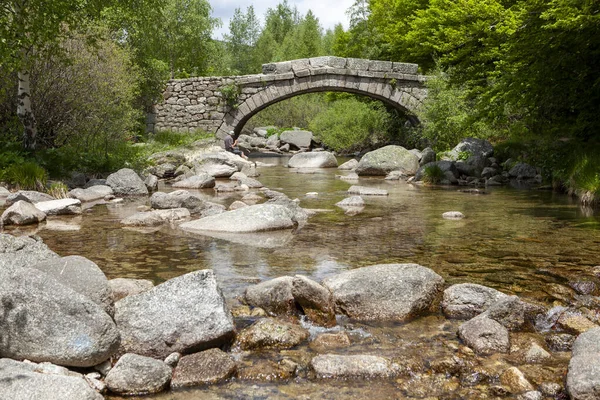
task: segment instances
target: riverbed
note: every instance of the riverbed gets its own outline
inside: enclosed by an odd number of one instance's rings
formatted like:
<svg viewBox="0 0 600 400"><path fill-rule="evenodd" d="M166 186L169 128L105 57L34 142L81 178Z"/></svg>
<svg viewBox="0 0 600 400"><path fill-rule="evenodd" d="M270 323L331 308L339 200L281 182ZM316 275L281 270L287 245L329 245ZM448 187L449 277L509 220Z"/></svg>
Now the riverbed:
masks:
<svg viewBox="0 0 600 400"><path fill-rule="evenodd" d="M50 248L62 256L74 254L85 256L98 264L109 279L120 277L151 279L156 284L191 271L212 268L232 309L241 306L240 298L247 286L279 276L301 274L318 281L335 273L363 266L387 263L417 263L432 269L446 280L447 285L466 282L483 284L549 308L566 304L577 295L570 285L578 281L599 282L600 267L600 216L597 211L582 208L571 198L548 191L495 187L485 189L485 195L462 192L463 187L430 187L385 180L381 177L360 178L359 182L349 182L336 178L337 168L301 171L284 168L286 158L254 159L274 166L259 167L259 179L265 186L300 200L300 206L314 211L307 224L296 231L247 235L229 240L183 232L173 225L154 230L124 229L118 222L148 203L147 199L127 199L123 202L92 207L79 217L54 218L36 232ZM499 372L508 365L518 365L532 382L562 382L568 361L568 353L553 353L553 361L544 365L522 366L517 352L480 359L465 352L455 333L461 321L447 320L439 312L406 324L365 325L342 319L333 331L346 330L353 345L335 351L341 354L376 354L399 360L407 366L407 376L393 380L377 382L317 381L306 371L288 377L272 365L290 358L302 368L318 351L306 345L287 351L246 354L234 349L233 354L247 371L248 380L235 379L225 384L185 392L162 394L155 398L183 400L213 398L305 398L340 399L385 398L487 398ZM334 204L347 196L346 190L353 184L386 189L390 196L364 197L366 207L358 215L348 215ZM465 376L436 371L431 364L457 355L476 364L485 378L469 380ZM217 195L211 189L194 191L208 200L228 205L242 197L243 193ZM523 332L511 336L514 346L535 340L534 333ZM447 211L461 211L466 217L460 220L444 220L441 214ZM240 328L252 321L239 317L236 322ZM314 336L323 329L306 325ZM159 190L172 192L170 185L162 183ZM256 369L267 371L260 377Z"/></svg>

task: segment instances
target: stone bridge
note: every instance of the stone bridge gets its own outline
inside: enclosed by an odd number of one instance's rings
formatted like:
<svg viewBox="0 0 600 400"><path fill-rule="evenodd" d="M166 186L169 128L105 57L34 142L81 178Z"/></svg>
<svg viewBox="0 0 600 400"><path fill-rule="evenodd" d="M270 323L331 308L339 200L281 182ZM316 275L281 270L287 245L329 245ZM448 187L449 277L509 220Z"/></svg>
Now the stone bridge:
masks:
<svg viewBox="0 0 600 400"><path fill-rule="evenodd" d="M170 80L163 95L163 103L155 105L153 114L148 116L148 131L170 130L185 133L200 129L213 133L222 138L225 133L232 130L238 135L247 121L254 115L263 109L277 102L302 94L326 91L340 91L363 95L380 100L403 112L416 121L415 112L428 93L424 85L425 76L417 74L418 65L406 63L326 56L266 64L262 66L262 74L241 76L221 77L202 77L174 80Z"/></svg>

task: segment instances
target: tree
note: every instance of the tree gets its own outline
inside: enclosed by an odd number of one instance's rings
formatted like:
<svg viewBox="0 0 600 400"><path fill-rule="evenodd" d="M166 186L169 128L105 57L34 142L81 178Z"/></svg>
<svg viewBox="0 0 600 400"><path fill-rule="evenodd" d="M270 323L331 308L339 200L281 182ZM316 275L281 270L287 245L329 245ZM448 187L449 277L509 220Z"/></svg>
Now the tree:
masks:
<svg viewBox="0 0 600 400"><path fill-rule="evenodd" d="M229 28L230 35L225 35L228 50L232 58L232 66L235 73L245 74L256 72L255 51L260 32L260 23L254 12L253 6L249 6L245 14L238 8L234 11L234 14L230 21Z"/></svg>
<svg viewBox="0 0 600 400"><path fill-rule="evenodd" d="M310 9L304 18L300 19L298 23L287 33L276 54L277 60L287 60L312 57L324 54L322 50L322 29L317 18L314 15Z"/></svg>

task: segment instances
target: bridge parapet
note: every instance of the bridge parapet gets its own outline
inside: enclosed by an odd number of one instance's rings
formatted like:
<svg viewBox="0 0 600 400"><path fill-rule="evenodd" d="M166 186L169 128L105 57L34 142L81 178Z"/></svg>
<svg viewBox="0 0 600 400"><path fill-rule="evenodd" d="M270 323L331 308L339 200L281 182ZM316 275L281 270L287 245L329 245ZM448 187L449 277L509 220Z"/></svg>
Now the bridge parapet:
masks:
<svg viewBox="0 0 600 400"><path fill-rule="evenodd" d="M353 58L346 58L331 56L318 57L264 64L262 65L262 74L279 74L292 72L297 76L307 76L305 71L310 71L314 69L327 68L332 68L337 70L348 69L352 75L367 71L381 73L395 73L402 74L417 75L418 71L418 64Z"/></svg>

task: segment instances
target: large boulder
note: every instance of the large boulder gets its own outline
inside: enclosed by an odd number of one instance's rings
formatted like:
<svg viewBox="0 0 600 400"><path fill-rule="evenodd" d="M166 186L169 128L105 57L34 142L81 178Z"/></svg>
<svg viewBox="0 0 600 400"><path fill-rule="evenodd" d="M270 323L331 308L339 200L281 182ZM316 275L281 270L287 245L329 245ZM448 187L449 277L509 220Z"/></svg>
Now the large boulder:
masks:
<svg viewBox="0 0 600 400"><path fill-rule="evenodd" d="M38 209L31 203L23 200L19 200L4 211L0 217L0 225L24 225L35 224L44 221L46 218L46 214Z"/></svg>
<svg viewBox="0 0 600 400"><path fill-rule="evenodd" d="M281 143L288 144L295 147L297 149L306 149L310 147L313 137L313 133L309 131L299 130L288 130L290 131L285 131L280 134L279 139Z"/></svg>
<svg viewBox="0 0 600 400"><path fill-rule="evenodd" d="M520 179L532 179L536 177L537 173L537 169L529 164L523 163L518 163L510 169L508 173L510 177Z"/></svg>
<svg viewBox="0 0 600 400"><path fill-rule="evenodd" d="M238 335L235 343L243 350L278 349L284 349L294 347L309 338L309 332L300 325L277 320L270 318L264 318L259 320L249 327L242 330Z"/></svg>
<svg viewBox="0 0 600 400"><path fill-rule="evenodd" d="M338 166L337 160L333 154L329 152L323 151L318 152L314 152L300 153L296 154L289 159L288 164L288 168L334 168Z"/></svg>
<svg viewBox="0 0 600 400"><path fill-rule="evenodd" d="M60 283L49 275L36 269L24 268L0 268L0 313L3 317L2 338L0 342L0 354L6 357L36 361L46 361L65 366L90 367L99 364L107 359L117 350L119 343L119 334L112 319L102 308L87 297Z"/></svg>
<svg viewBox="0 0 600 400"><path fill-rule="evenodd" d="M4 400L31 400L35 399L46 400L102 400L103 396L90 387L90 386L82 376L69 376L58 374L53 374L36 372L37 365L33 363L29 363L21 362L6 358L0 359L0 398Z"/></svg>
<svg viewBox="0 0 600 400"><path fill-rule="evenodd" d="M200 212L205 205L205 201L198 196L191 193L185 190L178 190L169 193L159 192L154 193L150 198L150 204L153 209L164 209L185 208L193 212Z"/></svg>
<svg viewBox="0 0 600 400"><path fill-rule="evenodd" d="M68 199L62 199L39 202L35 204L35 207L47 215L77 215L82 213L81 201L77 199L70 198Z"/></svg>
<svg viewBox="0 0 600 400"><path fill-rule="evenodd" d="M446 155L452 160L458 160L461 153L466 154L469 156L481 156L486 158L492 156L493 152L493 147L490 142L484 139L470 138L465 138L450 151Z"/></svg>
<svg viewBox="0 0 600 400"><path fill-rule="evenodd" d="M224 164L206 162L200 166L195 169L195 173L201 176L207 175L216 178L227 178L240 169L235 166ZM205 179L197 179L197 181L191 180L189 178L181 182L192 182L195 184L200 181L205 181ZM179 187L190 187L188 186L176 186ZM189 185L188 183L184 184Z"/></svg>
<svg viewBox="0 0 600 400"><path fill-rule="evenodd" d="M315 372L318 378L358 379L388 378L393 377L397 372L398 368L388 359L383 357L372 355L342 355L327 354L314 357L311 361L311 366Z"/></svg>
<svg viewBox="0 0 600 400"><path fill-rule="evenodd" d="M180 152L172 150L168 150L170 151L166 151L155 153L148 157L148 160L152 162L156 165L165 164L169 163L178 166L183 164L186 162L186 158L184 154Z"/></svg>
<svg viewBox="0 0 600 400"><path fill-rule="evenodd" d="M224 174L214 171L209 171L202 173L198 175L194 175L173 184L173 188L187 188L192 189L215 188L215 177L220 176L229 176L232 174L229 172L234 170L233 167L227 166L226 171Z"/></svg>
<svg viewBox="0 0 600 400"><path fill-rule="evenodd" d="M172 373L171 367L159 360L130 353L123 355L106 376L105 382L110 391L120 394L127 395L143 395L157 393L165 389L171 379Z"/></svg>
<svg viewBox="0 0 600 400"><path fill-rule="evenodd" d="M434 150L429 147L427 147L422 151L421 156L420 163L419 161L420 166L422 166L431 162L435 162L437 156Z"/></svg>
<svg viewBox="0 0 600 400"><path fill-rule="evenodd" d="M358 320L393 321L403 322L413 319L421 313L429 310L432 305L441 295L444 279L431 270L417 264L382 264L351 270L325 279L322 284L331 291L338 311Z"/></svg>
<svg viewBox="0 0 600 400"><path fill-rule="evenodd" d="M95 303L101 306L107 313L112 314L113 308L112 294L106 276L98 266L90 260L84 257L73 255L40 262L32 265L32 268L42 271L50 275L60 283L87 297Z"/></svg>
<svg viewBox="0 0 600 400"><path fill-rule="evenodd" d="M196 173L198 173L212 167L209 166L218 166L220 165L232 167L231 170L235 169L229 176L234 172L242 170L244 166L251 164L239 156L227 151L219 151L217 152L203 153L194 158L191 163L194 167Z"/></svg>
<svg viewBox="0 0 600 400"><path fill-rule="evenodd" d="M11 193L9 190L2 186L0 186L0 198L4 198L8 197Z"/></svg>
<svg viewBox="0 0 600 400"><path fill-rule="evenodd" d="M572 352L572 357L569 363L566 386L568 392L572 399L577 400L587 400L598 399L600 395L600 327L589 330L581 334L574 342Z"/></svg>
<svg viewBox="0 0 600 400"><path fill-rule="evenodd" d="M84 189L77 188L70 191L69 194L70 197L80 200L82 202L88 202L103 199L107 196L114 195L113 189L109 186L105 185L95 185Z"/></svg>
<svg viewBox="0 0 600 400"><path fill-rule="evenodd" d="M232 318L212 270L199 270L167 281L145 292L123 298L115 304L115 321L121 333L121 349L125 352L131 352L152 357L163 358L174 352L188 353L225 344L229 342L234 333L234 326Z"/></svg>
<svg viewBox="0 0 600 400"><path fill-rule="evenodd" d="M108 176L106 182L113 190L114 194L119 195L148 195L148 190L144 182L133 169L124 168Z"/></svg>
<svg viewBox="0 0 600 400"><path fill-rule="evenodd" d="M389 145L382 148L366 153L361 159L355 170L359 176L370 175L379 175L384 176L393 171L402 171L408 175L414 175L419 167L419 161L418 157L403 147L394 145Z"/></svg>
<svg viewBox="0 0 600 400"><path fill-rule="evenodd" d="M237 368L236 362L226 353L219 349L214 348L205 351L185 356L179 361L173 373L173 377L171 383L171 388L176 389L217 383L226 379L233 375Z"/></svg>
<svg viewBox="0 0 600 400"><path fill-rule="evenodd" d="M492 288L476 284L468 283L462 283L450 286L444 292L442 304L442 309L446 317L456 319L470 319L480 314L499 301L509 296Z"/></svg>
<svg viewBox="0 0 600 400"><path fill-rule="evenodd" d="M55 198L45 193L34 191L18 191L18 192L10 194L7 197L5 203L6 206L9 206L17 202L22 200L31 203L36 203L40 202L45 201L55 200Z"/></svg>
<svg viewBox="0 0 600 400"><path fill-rule="evenodd" d="M288 276L285 276L276 278L250 286L246 289L245 296L246 300L250 305L264 309L268 313L272 315L293 315L297 313L294 297L292 293L293 282L293 278Z"/></svg>
<svg viewBox="0 0 600 400"><path fill-rule="evenodd" d="M245 233L275 230L292 228L297 224L296 215L290 208L279 204L263 203L225 212L221 214L210 216L181 224L180 227L186 231L199 232L203 231L226 232Z"/></svg>
<svg viewBox="0 0 600 400"><path fill-rule="evenodd" d="M60 257L57 254L49 249L42 241L39 237L17 237L7 234L0 234L0 270L10 267L28 267L42 261L57 259Z"/></svg>
<svg viewBox="0 0 600 400"><path fill-rule="evenodd" d="M481 355L488 355L499 352L504 353L508 352L510 345L509 334L507 329L499 323L491 319L484 316L478 316L460 325L458 333L459 337L465 342L465 344Z"/></svg>

